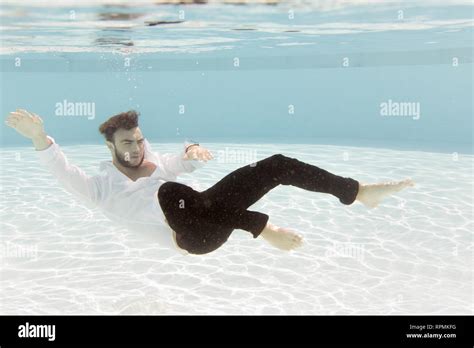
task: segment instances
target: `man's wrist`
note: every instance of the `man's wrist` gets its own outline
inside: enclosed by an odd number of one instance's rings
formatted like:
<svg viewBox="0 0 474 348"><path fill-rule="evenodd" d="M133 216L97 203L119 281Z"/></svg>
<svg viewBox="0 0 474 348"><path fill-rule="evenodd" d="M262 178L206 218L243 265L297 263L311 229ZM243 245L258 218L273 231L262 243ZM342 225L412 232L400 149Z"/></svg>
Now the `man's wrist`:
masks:
<svg viewBox="0 0 474 348"><path fill-rule="evenodd" d="M188 149L193 146L199 146L199 144L197 143L193 144L191 144L186 146L185 153L187 153Z"/></svg>
<svg viewBox="0 0 474 348"><path fill-rule="evenodd" d="M49 139L48 138L46 133L44 132L40 134L31 139L36 150L39 151L43 150L49 147L52 143L53 142Z"/></svg>

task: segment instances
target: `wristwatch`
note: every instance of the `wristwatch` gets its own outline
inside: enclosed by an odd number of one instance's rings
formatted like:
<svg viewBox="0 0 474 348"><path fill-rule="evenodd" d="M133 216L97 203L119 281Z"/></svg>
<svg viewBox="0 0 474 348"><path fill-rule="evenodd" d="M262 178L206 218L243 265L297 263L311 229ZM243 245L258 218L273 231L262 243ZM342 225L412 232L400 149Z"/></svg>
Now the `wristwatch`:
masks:
<svg viewBox="0 0 474 348"><path fill-rule="evenodd" d="M189 148L196 145L199 146L199 143L195 142L191 140L189 143L191 144L187 145L186 146L185 153L187 152Z"/></svg>

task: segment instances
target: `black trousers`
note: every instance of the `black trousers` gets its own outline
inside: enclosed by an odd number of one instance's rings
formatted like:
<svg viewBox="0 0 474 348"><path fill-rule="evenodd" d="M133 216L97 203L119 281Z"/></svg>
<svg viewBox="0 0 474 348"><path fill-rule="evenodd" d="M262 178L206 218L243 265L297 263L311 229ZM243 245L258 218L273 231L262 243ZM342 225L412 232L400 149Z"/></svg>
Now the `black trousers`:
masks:
<svg viewBox="0 0 474 348"><path fill-rule="evenodd" d="M205 254L214 251L225 243L234 229L241 229L252 233L256 239L266 225L269 218L268 214L247 210L268 192L279 185L292 185L306 190L331 194L338 198L341 203L348 205L354 202L359 189L359 182L351 178L341 177L320 168L280 154L276 154L257 162L242 167L228 174L218 182L207 190L199 192L188 186L177 182L166 182L158 189L158 197L159 203L170 226L176 233L176 239L178 246L192 254Z"/></svg>

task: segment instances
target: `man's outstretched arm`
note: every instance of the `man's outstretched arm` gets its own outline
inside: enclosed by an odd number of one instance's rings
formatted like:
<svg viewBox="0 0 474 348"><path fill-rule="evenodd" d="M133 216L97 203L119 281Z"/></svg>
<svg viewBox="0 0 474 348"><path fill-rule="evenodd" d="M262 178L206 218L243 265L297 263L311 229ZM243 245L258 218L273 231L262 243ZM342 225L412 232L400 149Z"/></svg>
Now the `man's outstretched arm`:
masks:
<svg viewBox="0 0 474 348"><path fill-rule="evenodd" d="M18 109L14 112L11 112L6 119L5 122L6 125L16 130L20 134L25 137L31 139L34 145L36 150L43 150L47 148L52 143L47 137L46 133L44 130L43 120L35 113L31 113L23 109Z"/></svg>
<svg viewBox="0 0 474 348"><path fill-rule="evenodd" d="M66 157L52 137L48 136L44 130L43 122L41 118L35 114L22 109L17 109L17 111L10 113L5 122L9 126L25 137L31 139L38 155L40 164L48 170L61 184L66 190L87 203L98 203L100 191L99 178L87 175L83 170L76 166L69 164Z"/></svg>

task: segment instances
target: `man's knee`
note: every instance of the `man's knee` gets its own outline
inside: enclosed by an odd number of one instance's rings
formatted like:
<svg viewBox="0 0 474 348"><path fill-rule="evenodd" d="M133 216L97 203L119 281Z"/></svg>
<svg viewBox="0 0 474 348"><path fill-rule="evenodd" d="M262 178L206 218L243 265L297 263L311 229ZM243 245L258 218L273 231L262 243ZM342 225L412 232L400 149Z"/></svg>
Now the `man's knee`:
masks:
<svg viewBox="0 0 474 348"><path fill-rule="evenodd" d="M282 154L280 153L277 154L275 154L270 157L272 157L276 159L280 160L286 157Z"/></svg>
<svg viewBox="0 0 474 348"><path fill-rule="evenodd" d="M286 168L290 167L289 166L294 164L295 159L284 155L279 153L280 154L275 154L270 157L271 159L271 163L275 166L282 166Z"/></svg>
<svg viewBox="0 0 474 348"><path fill-rule="evenodd" d="M282 154L278 153L271 156L270 157L272 163L279 163L283 162L288 158Z"/></svg>
<svg viewBox="0 0 474 348"><path fill-rule="evenodd" d="M265 168L268 170L273 170L282 165L284 156L281 154L275 154L273 155L265 158L253 164L254 168L256 166L261 168Z"/></svg>
<svg viewBox="0 0 474 348"><path fill-rule="evenodd" d="M292 178L296 171L297 159L289 157L279 153L274 155L270 157L271 159L270 163L271 167L269 172L274 173L273 181L279 181L279 184L288 185L292 185Z"/></svg>

